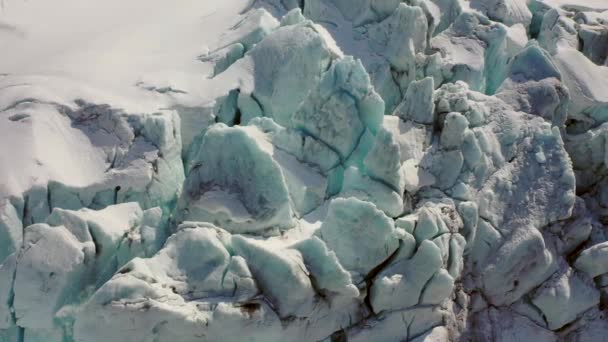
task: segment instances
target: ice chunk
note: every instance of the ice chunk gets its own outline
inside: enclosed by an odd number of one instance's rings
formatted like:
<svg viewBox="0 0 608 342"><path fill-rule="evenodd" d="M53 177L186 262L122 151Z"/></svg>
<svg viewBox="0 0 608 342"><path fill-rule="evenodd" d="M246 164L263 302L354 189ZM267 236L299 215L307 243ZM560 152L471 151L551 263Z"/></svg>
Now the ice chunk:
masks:
<svg viewBox="0 0 608 342"><path fill-rule="evenodd" d="M145 336L150 333L162 336L195 336L201 333L215 335L216 324L209 325L204 322L212 323L214 315L221 315L228 306L222 302L213 305L215 298L236 299L246 302L259 292L247 265L241 256L231 256L226 248L225 243L231 244L230 235L208 224L193 228L185 227L171 237L163 249L151 259L136 259L122 268L118 274L101 288L85 306L83 314L78 317L75 327L76 339L86 338L94 327L94 323L99 314L109 309L103 304L106 300L116 299L111 310L114 314L104 320L115 329L108 331L99 331L93 336L126 336L126 330L134 327L138 328L133 332L136 336ZM251 313L258 319L273 321L272 309L265 305L261 307L252 304ZM246 305L242 310L237 306L232 321L241 319L247 314ZM187 315L194 319L193 325L185 325L175 333L169 332L182 325ZM155 325L170 327L169 331L154 331ZM217 318L220 322L228 317ZM239 248L244 246L237 242ZM125 320L128 316L134 318Z"/></svg>
<svg viewBox="0 0 608 342"><path fill-rule="evenodd" d="M332 149L320 141L295 129L280 126L270 119L266 118L260 118L251 121L249 124L257 127L269 137L273 144L277 148L286 152L292 155L302 162L319 169L322 173L327 174L340 164L340 159L337 153Z"/></svg>
<svg viewBox="0 0 608 342"><path fill-rule="evenodd" d="M226 295L230 293L234 295L239 295L243 292L252 291L251 284L249 290L244 286L233 293L236 283L225 281L230 265L234 270L238 263L232 264L231 256L218 237L219 233L215 232L211 229L193 229L185 228L170 237L163 249L150 259L137 259L125 266L121 272L125 274L130 274L143 280L147 278L162 282L174 292L188 299L192 299L216 295ZM245 265L245 271L239 272L247 276L247 269Z"/></svg>
<svg viewBox="0 0 608 342"><path fill-rule="evenodd" d="M241 115L240 120L242 124L247 124L254 118L263 116L263 111L259 104L250 94L246 94L239 92L237 100L237 108Z"/></svg>
<svg viewBox="0 0 608 342"><path fill-rule="evenodd" d="M5 329L9 329L16 327L14 323L13 310L12 303L13 305L13 296L14 292L13 288L14 282L15 272L17 265L17 254L13 253L4 258L0 266L0 336Z"/></svg>
<svg viewBox="0 0 608 342"><path fill-rule="evenodd" d="M459 150L449 150L445 151L438 151L432 154L428 154L426 159L421 162L421 167L434 176L436 180L435 185L441 189L448 189L454 186L462 170L464 163L464 158L462 152Z"/></svg>
<svg viewBox="0 0 608 342"><path fill-rule="evenodd" d="M10 255L20 250L23 239L23 229L20 217L15 208L6 198L0 202L0 264Z"/></svg>
<svg viewBox="0 0 608 342"><path fill-rule="evenodd" d="M287 248L279 241L265 241L240 235L234 235L207 223L188 222L179 226L177 232L169 238L163 249L150 259L135 259L126 265L85 304L76 320L74 332L77 341L92 336L98 339L154 336L159 338L194 341L205 335L213 340L224 338L234 340L245 334L255 339L274 341L284 340L286 336L294 336L294 339L319 340L348 323L349 315L354 315L359 304L349 298L357 288L342 282L349 279L346 272L340 268L333 253L325 248L321 240L312 240ZM335 293L330 290L312 286L316 275L322 284L347 296L341 300L333 302L334 308L340 307L343 313L331 311L325 301L333 300ZM306 317L306 323L300 323L298 317ZM105 322L103 330L98 324L101 319ZM277 284L277 273L282 280ZM311 323L316 329L308 330Z"/></svg>
<svg viewBox="0 0 608 342"><path fill-rule="evenodd" d="M334 252L329 250L324 241L314 236L309 239L299 242L291 247L300 251L304 262L311 275L314 280L314 286L317 288L351 297L359 297L359 290L352 282L350 274L343 268Z"/></svg>
<svg viewBox="0 0 608 342"><path fill-rule="evenodd" d="M423 168L420 167L417 162L413 159L409 159L402 164L402 172L404 175L404 188L410 193L415 193L421 188L427 186L433 185L436 181L435 177Z"/></svg>
<svg viewBox="0 0 608 342"><path fill-rule="evenodd" d="M239 93L239 91L235 90L231 90L227 95L216 100L215 108L214 109L216 116L216 120L220 122L224 123L230 126L234 125L238 109L237 104Z"/></svg>
<svg viewBox="0 0 608 342"><path fill-rule="evenodd" d="M481 216L487 219L496 227L502 230L506 229L505 222L510 222L517 217L524 218L532 227L542 227L554 221L568 217L574 204L574 178L569 158L563 149L563 145L560 134L556 128L550 129L547 124L537 127L533 137L527 138L523 141L520 148L525 148L526 152L518 154L514 160L492 176L480 191L479 210ZM547 196L535 196L535 198L516 200L517 196L523 196L532 189L547 189ZM536 154L539 150L549 157L544 163L538 163ZM540 216L534 208L538 206L545 208ZM553 176L548 171L548 165L555 165ZM507 203L513 203L507 211L506 207ZM504 198L504 202L497 199ZM548 202L553 204L547 207ZM517 189L523 187L521 191Z"/></svg>
<svg viewBox="0 0 608 342"><path fill-rule="evenodd" d="M535 44L531 44L514 57L514 58L510 65L509 70L510 76L515 77L520 77L524 80L530 80L539 81L546 78L554 78L561 79L561 75L557 67L556 67L547 53Z"/></svg>
<svg viewBox="0 0 608 342"><path fill-rule="evenodd" d="M497 96L509 104L516 110L539 115L550 121L555 125L561 126L565 124L569 99L569 93L567 89L561 82L562 77L559 71L552 61L549 55L537 45L532 44L514 57L509 68L509 73L508 77L497 91Z"/></svg>
<svg viewBox="0 0 608 342"><path fill-rule="evenodd" d="M464 80L470 85L472 89L479 90L485 88L484 72L485 64L484 56L485 52L484 44L478 39L473 37L467 37L473 32L456 32L454 28L462 26L475 27L479 24L477 19L471 15L467 14L461 14L456 20L461 22L457 27L455 23L451 28L434 37L431 41L431 47L438 49L444 59L450 62L454 80ZM467 20L472 23L466 24Z"/></svg>
<svg viewBox="0 0 608 342"><path fill-rule="evenodd" d="M425 51L427 40L427 19L421 8L417 6L409 6L402 2L392 13L389 17L377 24L371 26L369 33L370 45L373 49L386 57L391 65L398 70L409 70L415 61L415 53Z"/></svg>
<svg viewBox="0 0 608 342"><path fill-rule="evenodd" d="M282 318L293 315L302 317L309 315L312 310L312 299L314 295L314 291L306 270L301 254L294 250L285 250L279 253L240 236L236 235L232 239L232 245L236 252L248 260L251 271L264 294L275 306ZM282 280L276 283L277 278Z"/></svg>
<svg viewBox="0 0 608 342"><path fill-rule="evenodd" d="M540 326L533 321L519 314L508 308L496 308L492 307L477 314L471 318L475 323L480 328L470 332L473 340L493 340L507 342L507 341L528 340L532 340L540 342L554 342L559 341L557 335L553 332Z"/></svg>
<svg viewBox="0 0 608 342"><path fill-rule="evenodd" d="M420 336L419 336L412 340L414 342L440 342L449 340L449 331L444 327L440 326L434 328L430 331Z"/></svg>
<svg viewBox="0 0 608 342"><path fill-rule="evenodd" d="M395 136L390 132L382 128L376 134L374 143L364 160L365 172L373 179L378 180L387 185L398 193L403 193L404 189L404 183L402 178L400 145L398 143Z"/></svg>
<svg viewBox="0 0 608 342"><path fill-rule="evenodd" d="M110 336L126 336L126 329L136 327L135 336L145 336L151 333L166 337L193 336L202 333L213 333L204 322L210 323L214 314L204 309L210 307L202 298L222 296L239 298L243 300L249 299L258 292L247 265L240 257L230 255L223 242L222 232L211 225L198 228L184 228L170 238L165 246L157 255L150 259L136 259L127 265L109 282L101 288L85 306L83 315L78 317L75 327L75 338L82 339L89 335L91 327L98 315L108 309L102 304L107 300L117 299L112 310L116 319L106 318L106 323L111 325L115 329L106 332L100 331L94 335L99 337ZM173 329L182 326L181 332L155 331L154 326L165 326ZM187 316L191 316L194 325L182 325ZM267 306L259 311L270 310ZM245 313L239 309L235 312ZM134 318L125 320L128 316ZM147 326L145 322L153 323ZM137 303L145 305L139 307Z"/></svg>
<svg viewBox="0 0 608 342"><path fill-rule="evenodd" d="M51 329L55 327L53 318L63 309L69 311L70 305L78 305L80 301L87 298L87 292L101 285L111 277L118 268L136 256L151 256L161 246L156 235L161 223L161 212L159 208L142 211L138 203L127 203L108 207L99 211L84 209L77 211L55 209L47 220L47 224L37 224L27 227L25 231L24 249L20 255L15 278L15 295L14 304L17 323L23 327L38 329ZM43 288L39 284L46 284Z"/></svg>
<svg viewBox="0 0 608 342"><path fill-rule="evenodd" d="M269 128L270 135L265 135L256 129L244 128L247 132L265 146L266 150L270 151L273 158L279 165L286 182L295 212L300 216L307 214L322 204L328 191L329 181L326 177L330 168L334 167L337 162L337 157L332 150L321 144L317 140L307 137L292 129L284 129L268 120L257 120L252 124L256 125L260 124L262 130ZM317 161L322 165L314 165ZM324 161L323 157L330 157ZM317 170L322 167L327 169Z"/></svg>
<svg viewBox="0 0 608 342"><path fill-rule="evenodd" d="M467 129L469 125L468 120L464 116L456 112L446 114L446 116L441 135L441 143L442 147L447 149L460 147L463 142L464 138L464 134Z"/></svg>
<svg viewBox="0 0 608 342"><path fill-rule="evenodd" d="M404 211L404 203L401 195L397 193L391 188L382 183L375 181L361 173L360 170L354 167L350 167L344 171L344 177L341 192L337 195L340 197L355 197L359 199L373 203L377 208L381 210L387 215L391 217L397 217Z"/></svg>
<svg viewBox="0 0 608 342"><path fill-rule="evenodd" d="M579 134L574 133L566 137L566 147L571 158L574 168L576 174L577 186L584 189L588 189L598 183L597 174L596 170L604 164L606 153L604 140L608 130L608 124L603 124L598 127ZM585 127L573 127L577 131Z"/></svg>
<svg viewBox="0 0 608 342"><path fill-rule="evenodd" d="M410 84L402 102L395 110L395 114L406 121L410 120L417 123L428 124L432 124L434 121L434 102L433 100L434 84L433 78L428 77L421 80Z"/></svg>
<svg viewBox="0 0 608 342"><path fill-rule="evenodd" d="M16 342L20 340L23 335L24 332L20 328L15 325L14 326L4 329L0 329L0 337L3 341L12 342Z"/></svg>
<svg viewBox="0 0 608 342"><path fill-rule="evenodd" d="M569 109L569 118L585 121L590 121L595 126L608 120L608 93L606 85L608 78L608 67L600 66L596 65L575 49L563 48L558 51L554 58L563 76L566 85L570 91L571 102Z"/></svg>
<svg viewBox="0 0 608 342"><path fill-rule="evenodd" d="M20 257L15 279L15 300L14 305L17 324L23 327L38 328L52 328L54 315L57 308L78 299L79 292L73 287L78 287L85 283L87 266L85 264L85 259L94 257L94 246L92 242L86 243L80 242L64 227L51 227L45 224L37 224L27 227L24 239L24 252Z"/></svg>
<svg viewBox="0 0 608 342"><path fill-rule="evenodd" d="M527 27L531 22L532 18L532 14L528 8L526 0L491 0L487 1L479 0L473 0L471 3L471 8L478 9L486 13L490 19L502 22L509 26L516 24L523 24Z"/></svg>
<svg viewBox="0 0 608 342"><path fill-rule="evenodd" d="M608 27L604 26L581 25L578 32L583 47L582 52L586 56L594 63L600 65L604 65L608 57Z"/></svg>
<svg viewBox="0 0 608 342"><path fill-rule="evenodd" d="M126 203L107 207L99 211L84 209L77 211L54 209L46 222L52 226L63 226L82 243L92 241L95 245L96 271L97 284L99 285L108 280L119 267L136 256L151 256L164 244L165 236L161 224L161 213L160 208L149 209L143 212L137 203Z"/></svg>
<svg viewBox="0 0 608 342"><path fill-rule="evenodd" d="M414 231L418 218L418 216L413 214L412 214L400 217L395 220L395 226L398 228L404 229L407 234L411 235Z"/></svg>
<svg viewBox="0 0 608 342"><path fill-rule="evenodd" d="M424 151L430 143L430 132L427 126L421 124L417 124L410 120L405 121L396 116L391 116L385 115L383 121L383 127L393 135L399 145L400 154L402 163L408 160L412 160L418 162L422 159Z"/></svg>
<svg viewBox="0 0 608 342"><path fill-rule="evenodd" d="M419 304L424 290L430 280L433 276L440 268L442 264L441 253L440 249L431 241L426 240L421 242L420 246L414 255L411 259L399 259L393 263L379 274L374 281L371 290L371 302L375 312L379 312L385 310L394 310L406 308ZM438 279L437 285L441 285L434 294L441 295L446 295L443 286L447 286L446 279ZM433 300L439 302L445 298L438 297L434 297Z"/></svg>
<svg viewBox="0 0 608 342"><path fill-rule="evenodd" d="M474 243L476 235L479 216L478 215L478 208L475 202L460 202L457 207L458 211L462 218L463 222L463 231L462 233L466 239L466 251L470 250Z"/></svg>
<svg viewBox="0 0 608 342"><path fill-rule="evenodd" d="M438 307L422 307L401 311L387 312L372 320L367 321L366 324L357 325L349 329L347 333L348 341L362 342L369 341L379 341L396 342L405 340L416 337L437 326L442 321L448 317L449 312Z"/></svg>
<svg viewBox="0 0 608 342"><path fill-rule="evenodd" d="M526 27L522 24L516 24L507 28L507 50L510 56L514 56L527 45L528 39Z"/></svg>
<svg viewBox="0 0 608 342"><path fill-rule="evenodd" d="M325 41L310 22L303 23L279 28L255 46L248 55L251 60L254 76L254 84L251 93L259 103L265 115L272 118L278 123L284 126L290 126L291 116L305 99L309 91L315 88L320 81L322 72L326 70L331 60L330 52L326 46Z"/></svg>
<svg viewBox="0 0 608 342"><path fill-rule="evenodd" d="M201 61L206 62L210 62L214 63L214 68L211 77L218 75L224 71L233 64L239 59L243 57L245 52L245 46L238 42L227 46L219 50L209 54L201 57Z"/></svg>
<svg viewBox="0 0 608 342"><path fill-rule="evenodd" d="M593 228L592 220L591 216L582 199L577 197L573 211L572 217L564 222L558 222L547 229L559 238L558 246L560 253L567 255L571 253L589 238Z"/></svg>
<svg viewBox="0 0 608 342"><path fill-rule="evenodd" d="M431 46L439 51L443 58L443 64L452 72L446 78L454 82L460 80L465 81L471 89L484 92L490 94L494 93L504 78L506 70L509 54L507 43L507 29L502 25L490 22L487 18L471 11L459 15L451 27L431 40Z"/></svg>
<svg viewBox="0 0 608 342"><path fill-rule="evenodd" d="M512 304L523 295L546 280L552 273L556 271L557 265L551 252L547 249L542 236L536 229L522 227L513 233L503 245L486 259L487 264L480 275L483 280L483 291L490 302L496 305Z"/></svg>
<svg viewBox="0 0 608 342"><path fill-rule="evenodd" d="M328 5L325 0L311 0L309 3L305 4L305 16L314 18L317 21L321 19L319 16L324 15L330 6L338 10L338 14L341 14L346 20L353 21L364 15L368 11L370 0L357 0L354 4L351 2L343 0L334 1Z"/></svg>
<svg viewBox="0 0 608 342"><path fill-rule="evenodd" d="M539 33L538 34L538 42L542 47L552 54L555 54L560 46L565 47L576 48L578 45L578 39L576 29L576 24L572 18L562 15L560 11L556 9L549 9L542 17L542 21Z"/></svg>
<svg viewBox="0 0 608 342"><path fill-rule="evenodd" d="M463 254L467 243L464 237L460 234L452 234L450 241L449 252L449 257L448 262L447 269L452 278L457 279L459 278L463 269L464 263Z"/></svg>
<svg viewBox="0 0 608 342"><path fill-rule="evenodd" d="M420 209L418 213L418 219L414 233L417 241L428 240L432 239L438 235L447 232L447 228L440 215L433 207L425 206Z"/></svg>
<svg viewBox="0 0 608 342"><path fill-rule="evenodd" d="M539 288L532 293L532 301L543 313L551 330L558 329L571 322L579 315L583 312L599 303L599 292L593 285L590 278L586 278L582 275L578 274L565 265L561 265L567 269L555 275Z"/></svg>
<svg viewBox="0 0 608 342"><path fill-rule="evenodd" d="M389 257L397 248L399 243L395 232L393 222L372 204L354 198L338 198L331 201L327 216L323 222L319 231L320 238L325 241L328 247L334 251L344 268L361 277L367 275L371 270Z"/></svg>
<svg viewBox="0 0 608 342"><path fill-rule="evenodd" d="M225 37L231 44L236 43L242 44L247 52L251 49L279 26L279 22L269 13L263 9L255 9L245 13L245 14L233 27L231 32L232 36Z"/></svg>
<svg viewBox="0 0 608 342"><path fill-rule="evenodd" d="M205 326L205 322L209 316L197 312L194 305L189 304L168 289L156 288L150 285L143 279L124 274L107 283L100 289L84 307L82 312L75 321L74 339L78 341L86 340L101 341L108 339L119 339L128 336L132 338L144 338L151 335L158 335L162 338L188 340L194 341L194 335L204 332L195 325ZM112 309L103 304L107 302L113 302ZM104 322L105 329L99 329L99 322ZM177 328L176 325L182 328L174 330L166 328Z"/></svg>
<svg viewBox="0 0 608 342"><path fill-rule="evenodd" d="M392 13L398 8L399 4L399 0L370 0L370 6L371 10L376 13L381 18L387 16Z"/></svg>
<svg viewBox="0 0 608 342"><path fill-rule="evenodd" d="M19 216L14 206L8 200L4 200L0 202L0 330L9 328L14 325L12 311L13 282L17 263L17 257L23 242L23 227Z"/></svg>
<svg viewBox="0 0 608 342"><path fill-rule="evenodd" d="M219 124L210 128L205 135L201 146L196 156L194 166L189 172L179 206L181 220L197 220L215 222L230 231L241 232L255 232L274 227L287 228L294 226L289 194L282 172L277 162L272 159L272 145L249 134L246 129ZM248 130L258 130L253 127Z"/></svg>
<svg viewBox="0 0 608 342"><path fill-rule="evenodd" d="M582 251L574 263L574 267L578 269L583 271L593 278L600 275L608 272L608 242L604 242L592 246Z"/></svg>
<svg viewBox="0 0 608 342"><path fill-rule="evenodd" d="M440 13L440 19L435 23L435 27L433 35L436 35L447 29L456 19L463 11L463 7L466 8L463 2L456 0L430 0L431 3L435 5Z"/></svg>
<svg viewBox="0 0 608 342"><path fill-rule="evenodd" d="M369 77L360 61L357 61L350 57L346 57L335 62L323 76L318 88L311 93L302 106L293 116L294 127L302 130L335 150L343 161L347 159L353 151L366 128L375 133L381 125L384 111L384 102L374 91L370 83Z"/></svg>
<svg viewBox="0 0 608 342"><path fill-rule="evenodd" d="M474 168L480 164L478 163L482 160L483 153L479 144L479 141L475 135L472 131L465 131L463 135L461 148L463 153L463 157L466 164L469 169L476 169Z"/></svg>
<svg viewBox="0 0 608 342"><path fill-rule="evenodd" d="M453 290L454 286L454 280L447 270L441 268L429 281L422 293L420 300L421 304L440 304L444 300L449 297Z"/></svg>
<svg viewBox="0 0 608 342"><path fill-rule="evenodd" d="M301 8L297 7L292 9L282 17L280 24L281 26L285 26L298 24L305 21L307 19L303 16Z"/></svg>
<svg viewBox="0 0 608 342"><path fill-rule="evenodd" d="M565 335L567 339L578 342L589 341L600 341L604 338L606 329L608 329L608 324L605 319L600 316L602 315L597 315L595 319L583 320L584 324L578 326L567 334Z"/></svg>

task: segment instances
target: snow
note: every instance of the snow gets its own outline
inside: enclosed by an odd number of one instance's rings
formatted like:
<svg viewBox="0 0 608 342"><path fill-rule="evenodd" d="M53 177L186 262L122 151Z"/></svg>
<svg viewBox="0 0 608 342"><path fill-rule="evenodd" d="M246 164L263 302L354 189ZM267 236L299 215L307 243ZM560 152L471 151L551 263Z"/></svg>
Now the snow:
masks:
<svg viewBox="0 0 608 342"><path fill-rule="evenodd" d="M566 8L570 8L578 10L589 10L600 11L608 9L608 4L601 0L583 0L579 1L565 0L536 0L549 6Z"/></svg>
<svg viewBox="0 0 608 342"><path fill-rule="evenodd" d="M52 3L36 1L32 2L6 2L2 10L2 21L23 34L1 42L2 50L11 54L0 61L0 72L8 74L0 79L0 87L5 90L0 97L0 108L6 108L26 99L35 98L31 106L47 108L25 109L31 105L26 103L13 111L3 113L2 135L21 148L14 150L3 144L0 176L11 181L3 182L3 193L20 194L35 184L44 184L48 180L55 180L67 185L84 186L100 180L106 167L103 154L78 130L70 127L70 121L45 102L73 106L74 99L86 99L96 103L109 103L128 112L153 112L178 105L185 106L200 106L222 94L232 81L226 81L225 87L203 76L213 66L199 62L195 57L203 54L208 47L195 41L205 42L212 47L220 43L220 34L228 29L230 22L222 19L245 7L246 1L223 2L220 6L191 1L178 6L160 3L152 6L142 0L125 6L119 1L102 2L86 1L75 5L68 1ZM163 95L140 87L141 82L158 88L169 86L187 93ZM8 118L23 112L29 116L17 121ZM12 173L22 169L30 178L20 177ZM141 20L128 20L135 12L140 13ZM166 21L168 17L175 18L171 24ZM52 150L45 149L48 145L57 146ZM10 170L5 168L11 164L17 166ZM67 169L64 165L79 165Z"/></svg>
<svg viewBox="0 0 608 342"><path fill-rule="evenodd" d="M4 194L20 194L36 183L45 183L49 180L55 180L70 186L85 186L93 183L103 177L103 170L107 167L103 152L90 141L86 134L70 125L70 120L63 116L50 106L32 104L29 108L18 108L3 115L4 122L2 132L3 136L15 146L19 146L20 153L15 153L15 148L7 144L3 144L0 153L0 177L6 180L2 186ZM48 151L48 146L56 146L53 151ZM17 115L23 115L22 119L16 121ZM21 177L24 173L30 177Z"/></svg>

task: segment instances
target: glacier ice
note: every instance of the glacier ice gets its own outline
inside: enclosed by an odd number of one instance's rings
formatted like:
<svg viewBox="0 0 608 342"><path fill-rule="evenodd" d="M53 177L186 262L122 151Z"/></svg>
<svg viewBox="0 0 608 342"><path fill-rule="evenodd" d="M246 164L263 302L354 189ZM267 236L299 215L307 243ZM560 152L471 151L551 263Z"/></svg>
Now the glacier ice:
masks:
<svg viewBox="0 0 608 342"><path fill-rule="evenodd" d="M608 331L608 91L608 6L603 0L235 0L163 4L137 0L127 4L114 0L76 5L60 0L53 3L8 1L0 7L0 40L5 56L0 64L0 341L404 341L604 341Z"/></svg>

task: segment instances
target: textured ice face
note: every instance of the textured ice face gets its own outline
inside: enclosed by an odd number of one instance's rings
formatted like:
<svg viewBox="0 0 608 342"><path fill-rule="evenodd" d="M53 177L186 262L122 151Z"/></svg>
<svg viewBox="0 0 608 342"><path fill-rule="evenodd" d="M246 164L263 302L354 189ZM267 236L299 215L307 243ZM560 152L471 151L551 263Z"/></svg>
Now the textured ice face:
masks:
<svg viewBox="0 0 608 342"><path fill-rule="evenodd" d="M608 133L608 6L599 0L335 0L279 0L167 3L109 1L78 6L59 0L54 4L8 2L0 11L0 40L8 53L0 62L0 250L0 341L516 341L600 341L608 334L608 229L607 137ZM82 35L65 26L65 14L73 14ZM147 9L138 19L115 9ZM27 57L43 50L49 59L32 61ZM49 14L34 21L37 12Z"/></svg>

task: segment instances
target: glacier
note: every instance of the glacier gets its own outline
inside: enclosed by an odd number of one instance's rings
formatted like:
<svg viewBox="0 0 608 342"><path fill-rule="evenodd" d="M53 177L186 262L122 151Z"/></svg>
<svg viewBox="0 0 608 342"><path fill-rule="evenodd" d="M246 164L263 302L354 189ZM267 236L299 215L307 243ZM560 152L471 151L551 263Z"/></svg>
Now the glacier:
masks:
<svg viewBox="0 0 608 342"><path fill-rule="evenodd" d="M320 341L608 341L608 2L601 0L268 0L183 1L7 0L0 2L0 294L0 342L191 341Z"/></svg>

